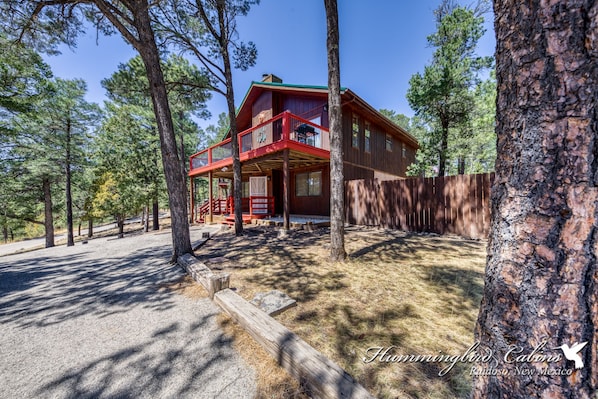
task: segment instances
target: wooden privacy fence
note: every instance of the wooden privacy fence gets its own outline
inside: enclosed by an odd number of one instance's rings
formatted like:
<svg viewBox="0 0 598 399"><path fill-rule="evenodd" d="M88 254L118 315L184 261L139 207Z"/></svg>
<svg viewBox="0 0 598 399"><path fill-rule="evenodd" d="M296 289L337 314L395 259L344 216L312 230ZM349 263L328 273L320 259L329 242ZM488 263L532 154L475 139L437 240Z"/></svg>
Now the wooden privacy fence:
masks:
<svg viewBox="0 0 598 399"><path fill-rule="evenodd" d="M488 237L490 225L490 188L494 178L494 173L488 174L464 175L430 178L412 178L401 180L384 181L372 180L353 180L345 183L345 203L346 221L350 224L376 226L407 231L430 232L441 234L453 233L468 238L479 239Z"/></svg>

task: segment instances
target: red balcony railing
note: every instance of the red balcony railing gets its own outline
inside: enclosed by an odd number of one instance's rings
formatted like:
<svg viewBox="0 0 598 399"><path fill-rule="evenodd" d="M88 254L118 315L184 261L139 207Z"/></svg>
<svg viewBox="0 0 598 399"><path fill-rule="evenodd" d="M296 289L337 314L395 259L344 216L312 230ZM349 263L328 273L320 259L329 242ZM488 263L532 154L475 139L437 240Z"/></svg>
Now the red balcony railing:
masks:
<svg viewBox="0 0 598 399"><path fill-rule="evenodd" d="M327 151L330 149L328 129L286 111L273 118L238 134L240 156L252 157L254 150L256 156L261 154L255 150L277 143L286 142L293 142L306 147L316 148ZM229 164L232 157L232 144L230 138L190 156L190 170L211 166L215 168Z"/></svg>

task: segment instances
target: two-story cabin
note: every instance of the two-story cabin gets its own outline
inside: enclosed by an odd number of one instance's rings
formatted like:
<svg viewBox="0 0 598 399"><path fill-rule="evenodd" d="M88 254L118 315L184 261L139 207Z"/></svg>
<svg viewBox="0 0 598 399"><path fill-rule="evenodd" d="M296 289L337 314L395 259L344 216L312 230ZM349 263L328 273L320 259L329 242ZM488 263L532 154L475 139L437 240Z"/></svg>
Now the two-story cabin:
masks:
<svg viewBox="0 0 598 399"><path fill-rule="evenodd" d="M285 84L274 75L267 75L263 81L252 83L237 113L237 120L243 187L243 210L249 218L275 214L330 215L330 147L328 127L328 91L326 87ZM402 178L406 176L406 169L415 159L415 154L418 144L415 138L381 114L349 89L341 88L343 123L343 152L345 180L377 178L383 180ZM207 177L210 182L214 179L232 179L231 140L229 136L221 142L190 157L190 178ZM232 213L232 200L222 198L214 199L209 183L211 200L200 208L194 218L202 222L207 214Z"/></svg>

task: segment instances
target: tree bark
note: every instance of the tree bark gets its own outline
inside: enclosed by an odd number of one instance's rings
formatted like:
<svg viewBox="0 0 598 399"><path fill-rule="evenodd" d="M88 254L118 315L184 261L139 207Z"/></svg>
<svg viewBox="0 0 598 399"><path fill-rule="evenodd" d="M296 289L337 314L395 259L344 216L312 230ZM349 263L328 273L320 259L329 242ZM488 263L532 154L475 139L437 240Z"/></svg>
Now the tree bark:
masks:
<svg viewBox="0 0 598 399"><path fill-rule="evenodd" d="M441 135L441 139L439 155L439 167L438 176L440 177L445 176L446 172L446 163L448 148L448 138L449 132L448 121L442 121Z"/></svg>
<svg viewBox="0 0 598 399"><path fill-rule="evenodd" d="M71 185L71 122L70 118L67 119L66 136L66 148L65 171L66 181L65 185L66 203L66 212L67 234L67 246L74 246L73 223L73 210Z"/></svg>
<svg viewBox="0 0 598 399"><path fill-rule="evenodd" d="M229 118L229 126L231 134L231 139L233 166L233 191L234 205L235 227L235 233L238 237L243 234L242 201L242 168L240 160L240 156L238 136L238 128L236 118L236 110L234 100L234 93L232 71L228 46L229 46L229 38L225 35L228 30L226 26L225 16L226 2L219 0L217 6L220 34L220 46L224 69L224 74L226 89L226 96Z"/></svg>
<svg viewBox="0 0 598 399"><path fill-rule="evenodd" d="M498 156L495 181L492 191L492 222L489 240L484 293L475 333L480 345L492 350L500 363L497 367L509 371L506 375L473 377L473 398L595 398L598 390L598 73L598 3L591 0L543 1L494 0L497 47L496 53L498 90L497 115ZM504 361L504 356L511 347L529 353L542 342L547 342L541 354L559 356L558 361L511 363ZM578 353L585 365L577 370L558 347L564 344L571 346L576 342L588 342ZM571 369L571 375L558 376L542 375L541 369ZM534 370L532 375L519 375L514 366Z"/></svg>
<svg viewBox="0 0 598 399"><path fill-rule="evenodd" d="M87 234L88 238L94 237L93 236L93 217L92 219L89 215L88 218L88 232Z"/></svg>
<svg viewBox="0 0 598 399"><path fill-rule="evenodd" d="M339 39L337 0L324 0L326 13L327 31L328 75L328 90L330 149L330 204L331 224L330 237L331 241L330 254L331 261L340 261L345 259L346 255L344 244L344 188L343 155L342 116L341 106L340 83Z"/></svg>
<svg viewBox="0 0 598 399"><path fill-rule="evenodd" d="M464 156L459 156L458 159L458 169L457 173L460 175L464 175L465 173L466 162Z"/></svg>
<svg viewBox="0 0 598 399"><path fill-rule="evenodd" d="M159 225L159 204L157 199L156 198L153 202L152 207L152 230L159 230L160 226Z"/></svg>
<svg viewBox="0 0 598 399"><path fill-rule="evenodd" d="M144 232L148 232L149 230L149 214L150 210L149 207L149 203L145 206L144 207L144 211L145 217L143 221Z"/></svg>
<svg viewBox="0 0 598 399"><path fill-rule="evenodd" d="M43 187L44 199L44 210L45 218L44 216L45 238L45 247L47 248L55 246L54 237L53 214L52 209L53 204L52 203L51 186L50 182L48 178L44 178L42 183Z"/></svg>
<svg viewBox="0 0 598 399"><path fill-rule="evenodd" d="M124 215L117 215L117 220L118 234L118 238L124 238Z"/></svg>
<svg viewBox="0 0 598 399"><path fill-rule="evenodd" d="M185 177L181 170L173 123L162 70L160 64L160 58L149 16L148 4L144 1L136 5L133 9L139 40L137 44L137 49L145 65L149 82L152 101L160 138L161 150L164 171L169 195L169 205L171 214L173 253L171 261L176 262L177 258L186 253L192 253L189 229Z"/></svg>

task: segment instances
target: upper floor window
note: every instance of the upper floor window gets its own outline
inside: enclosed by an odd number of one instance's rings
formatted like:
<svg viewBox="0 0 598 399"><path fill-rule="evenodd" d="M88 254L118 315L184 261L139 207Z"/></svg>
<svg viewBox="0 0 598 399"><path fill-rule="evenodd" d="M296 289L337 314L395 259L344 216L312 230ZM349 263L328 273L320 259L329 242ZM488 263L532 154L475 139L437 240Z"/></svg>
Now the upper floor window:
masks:
<svg viewBox="0 0 598 399"><path fill-rule="evenodd" d="M364 151L367 152L371 152L371 127L369 122L365 120L364 133Z"/></svg>
<svg viewBox="0 0 598 399"><path fill-rule="evenodd" d="M402 157L405 158L407 157L407 149L404 143L402 146Z"/></svg>
<svg viewBox="0 0 598 399"><path fill-rule="evenodd" d="M385 145L386 150L389 151L393 151L393 140L391 135L390 134L386 134Z"/></svg>
<svg viewBox="0 0 598 399"><path fill-rule="evenodd" d="M353 114L352 119L352 147L357 148L359 147L359 116L355 114Z"/></svg>

